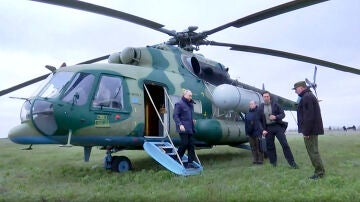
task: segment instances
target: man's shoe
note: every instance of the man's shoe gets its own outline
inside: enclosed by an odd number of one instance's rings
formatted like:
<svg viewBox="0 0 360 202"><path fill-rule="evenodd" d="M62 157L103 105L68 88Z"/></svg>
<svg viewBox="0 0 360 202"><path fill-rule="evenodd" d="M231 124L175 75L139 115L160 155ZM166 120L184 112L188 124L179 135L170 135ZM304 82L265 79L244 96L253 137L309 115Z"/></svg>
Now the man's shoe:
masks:
<svg viewBox="0 0 360 202"><path fill-rule="evenodd" d="M319 179L323 177L323 175L314 174L314 175L309 177L309 179L315 180Z"/></svg>
<svg viewBox="0 0 360 202"><path fill-rule="evenodd" d="M194 169L198 167L196 166L192 163L188 163L186 166L187 169L192 169L193 168Z"/></svg>
<svg viewBox="0 0 360 202"><path fill-rule="evenodd" d="M291 168L295 169L299 169L299 167L295 162L290 165L291 167Z"/></svg>

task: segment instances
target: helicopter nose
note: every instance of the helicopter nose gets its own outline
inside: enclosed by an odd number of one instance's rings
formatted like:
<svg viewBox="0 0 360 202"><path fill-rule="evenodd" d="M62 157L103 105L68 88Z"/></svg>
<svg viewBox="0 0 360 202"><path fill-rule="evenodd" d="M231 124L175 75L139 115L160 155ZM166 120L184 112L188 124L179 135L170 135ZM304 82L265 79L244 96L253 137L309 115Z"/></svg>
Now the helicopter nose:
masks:
<svg viewBox="0 0 360 202"><path fill-rule="evenodd" d="M57 124L55 120L54 107L53 103L45 100L35 100L33 106L32 114L32 118L33 122L37 129L38 129L44 134L49 135L53 135L58 128Z"/></svg>
<svg viewBox="0 0 360 202"><path fill-rule="evenodd" d="M60 143L41 134L31 123L32 122L25 122L11 129L8 134L8 138L13 142L19 144L58 144Z"/></svg>

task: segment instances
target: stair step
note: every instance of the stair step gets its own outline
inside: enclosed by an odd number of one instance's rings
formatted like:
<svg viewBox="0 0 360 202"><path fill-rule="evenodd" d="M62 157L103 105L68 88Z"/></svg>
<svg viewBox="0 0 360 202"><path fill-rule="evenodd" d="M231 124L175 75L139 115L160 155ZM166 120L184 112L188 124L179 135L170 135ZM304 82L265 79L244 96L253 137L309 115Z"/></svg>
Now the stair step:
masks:
<svg viewBox="0 0 360 202"><path fill-rule="evenodd" d="M160 145L156 145L162 148L175 148L170 145L160 144L162 145L158 144Z"/></svg>
<svg viewBox="0 0 360 202"><path fill-rule="evenodd" d="M165 153L169 154L170 153L174 153L174 148L161 148L161 147L159 148L165 152Z"/></svg>
<svg viewBox="0 0 360 202"><path fill-rule="evenodd" d="M156 143L155 145L159 147L168 147L170 146L164 143Z"/></svg>
<svg viewBox="0 0 360 202"><path fill-rule="evenodd" d="M159 148L164 150L167 151L173 151L174 149L174 147L159 147Z"/></svg>

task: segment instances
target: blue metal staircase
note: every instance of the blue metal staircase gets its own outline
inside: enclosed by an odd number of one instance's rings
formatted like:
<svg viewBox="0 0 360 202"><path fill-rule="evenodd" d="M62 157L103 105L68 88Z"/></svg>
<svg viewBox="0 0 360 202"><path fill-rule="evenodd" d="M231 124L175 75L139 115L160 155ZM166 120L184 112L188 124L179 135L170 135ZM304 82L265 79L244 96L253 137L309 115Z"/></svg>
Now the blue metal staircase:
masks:
<svg viewBox="0 0 360 202"><path fill-rule="evenodd" d="M193 162L191 166L188 164L186 155L184 155L182 159L178 156L177 150L172 143L163 141L157 141L151 140L153 141L146 141L143 146L145 150L150 156L167 169L176 174L185 176L199 174L203 169L202 165L198 162Z"/></svg>

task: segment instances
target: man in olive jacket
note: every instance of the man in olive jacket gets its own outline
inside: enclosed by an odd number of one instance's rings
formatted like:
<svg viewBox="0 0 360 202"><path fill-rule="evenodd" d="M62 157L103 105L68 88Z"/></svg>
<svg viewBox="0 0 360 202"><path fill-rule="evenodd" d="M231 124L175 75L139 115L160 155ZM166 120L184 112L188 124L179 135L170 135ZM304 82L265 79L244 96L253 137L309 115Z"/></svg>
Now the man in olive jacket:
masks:
<svg viewBox="0 0 360 202"><path fill-rule="evenodd" d="M317 99L311 91L306 85L305 81L300 81L295 83L293 88L300 98L301 98L298 104L297 110L298 132L303 134L305 145L310 159L315 169L313 176L309 177L311 179L318 179L324 176L325 171L320 155L318 148L318 135L324 134L324 132L321 114L320 107Z"/></svg>

